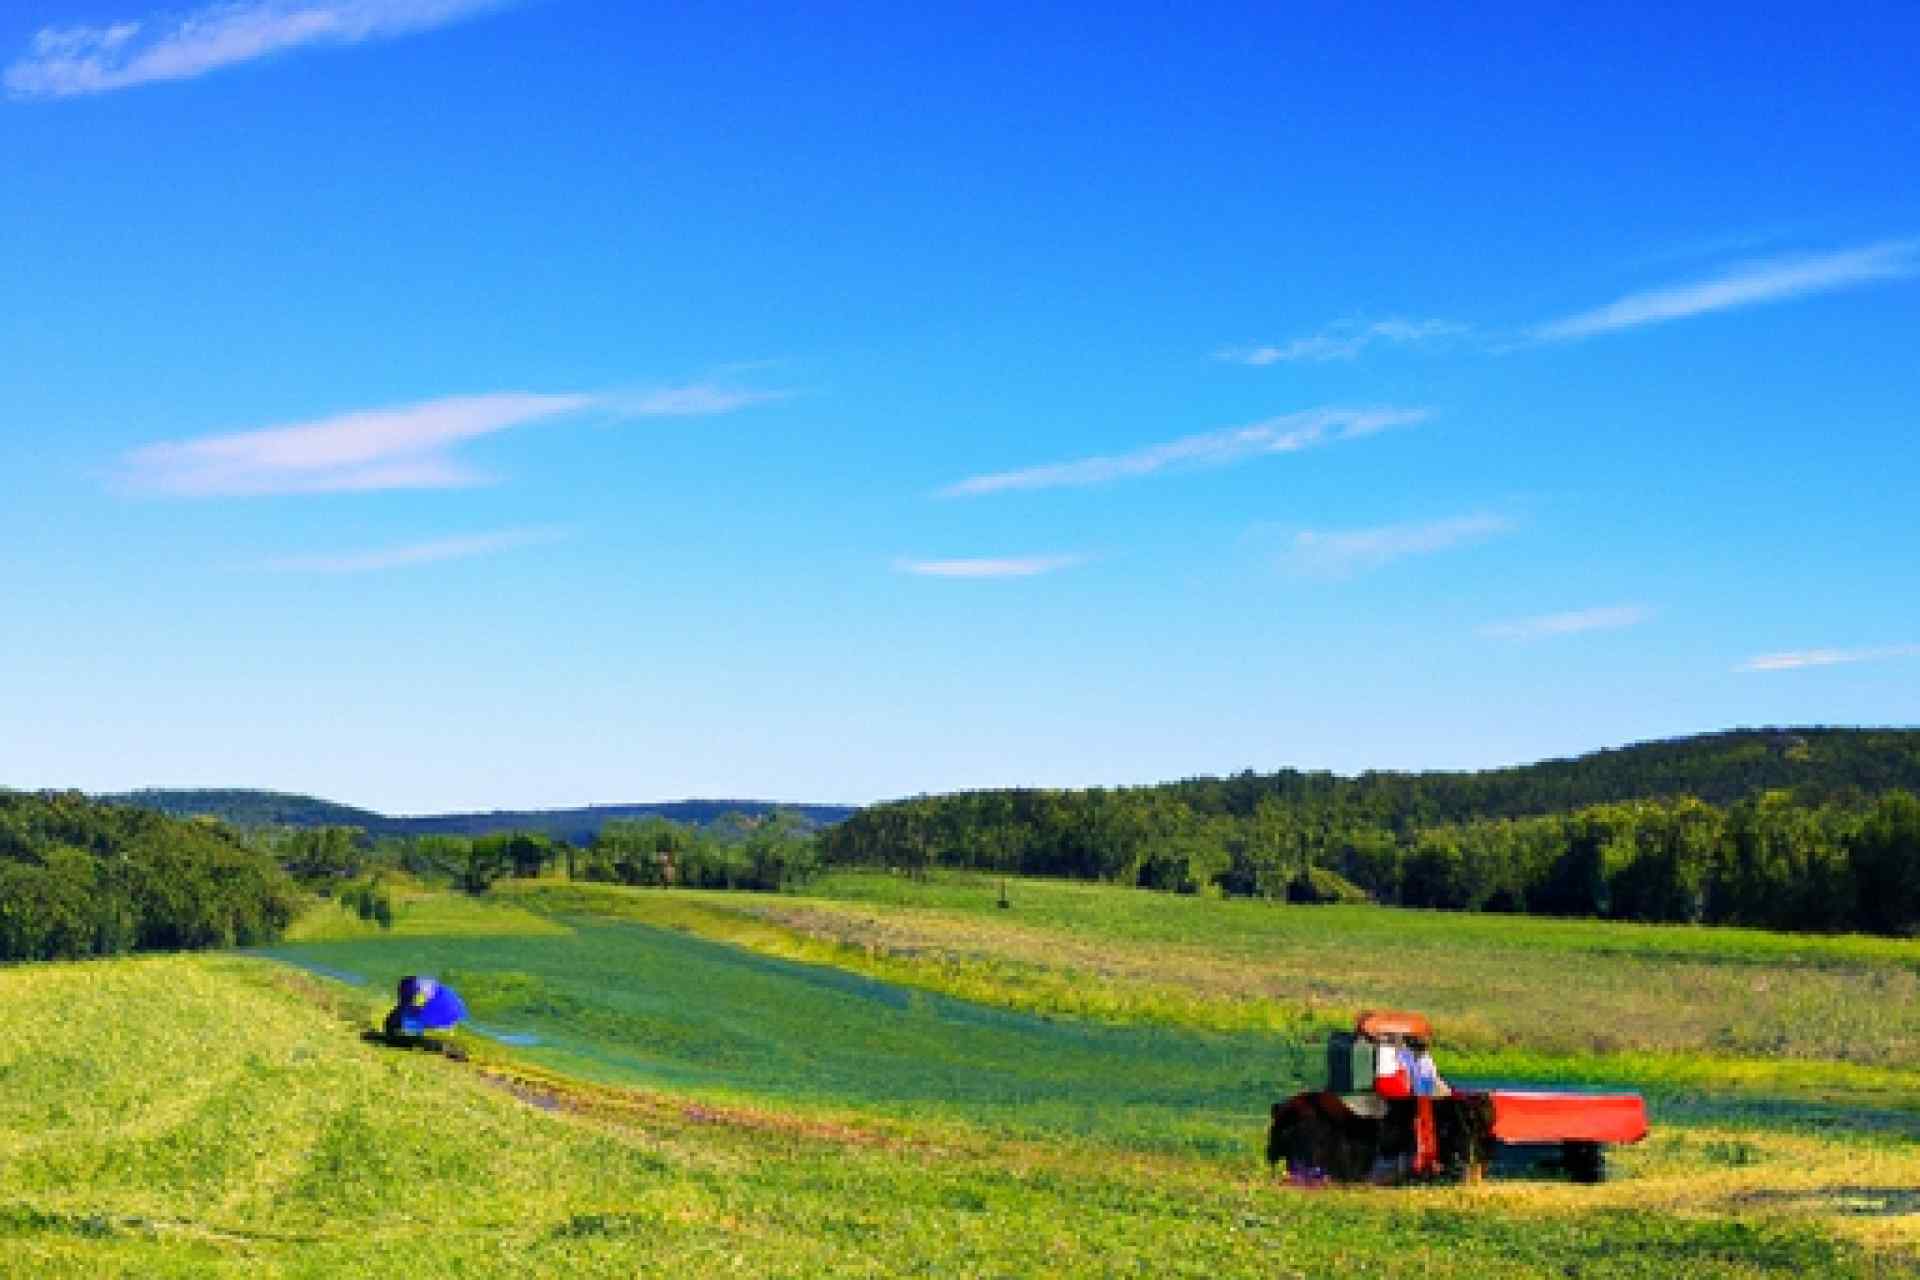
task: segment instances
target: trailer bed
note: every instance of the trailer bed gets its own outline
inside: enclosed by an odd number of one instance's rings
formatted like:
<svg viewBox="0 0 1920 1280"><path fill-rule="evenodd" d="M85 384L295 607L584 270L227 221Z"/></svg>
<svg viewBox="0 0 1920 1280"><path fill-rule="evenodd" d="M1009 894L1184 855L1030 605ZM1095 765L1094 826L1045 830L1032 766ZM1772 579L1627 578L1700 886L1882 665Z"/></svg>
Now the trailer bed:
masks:
<svg viewBox="0 0 1920 1280"><path fill-rule="evenodd" d="M1638 1142L1647 1135L1648 1127L1644 1100L1635 1094L1596 1095L1499 1089L1487 1093L1493 1104L1492 1136L1498 1141L1515 1145L1576 1142L1618 1144Z"/></svg>

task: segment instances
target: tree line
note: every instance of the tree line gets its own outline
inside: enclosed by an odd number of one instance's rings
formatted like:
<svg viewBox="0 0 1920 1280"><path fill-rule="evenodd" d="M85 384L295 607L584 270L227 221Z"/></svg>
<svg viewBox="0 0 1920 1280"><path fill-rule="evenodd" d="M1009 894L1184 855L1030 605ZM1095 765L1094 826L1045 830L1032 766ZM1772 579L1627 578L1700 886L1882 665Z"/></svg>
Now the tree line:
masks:
<svg viewBox="0 0 1920 1280"><path fill-rule="evenodd" d="M172 817L150 810L95 801L78 793L0 793L0 961L69 959L141 951L269 945L316 895L383 926L395 919L390 882L397 872L422 882L481 894L503 877L533 877L563 868L568 877L628 884L775 890L802 883L818 872L820 857L804 817L779 812L726 815L702 827L656 818L609 820L582 846L534 830L465 835L371 836L356 826L234 828L214 819Z"/></svg>
<svg viewBox="0 0 1920 1280"><path fill-rule="evenodd" d="M599 805L568 809L472 812L396 817L303 795L251 789L148 789L94 796L107 803L150 809L177 817L212 817L242 831L332 827L354 828L368 837L537 835L583 847L606 822L660 817L683 825L708 826L741 818L761 818L777 810L808 831L838 821L854 811L850 806L810 804L789 805L749 800L693 800L640 804Z"/></svg>
<svg viewBox="0 0 1920 1280"><path fill-rule="evenodd" d="M0 792L0 960L67 959L129 952L264 944L278 938L303 901L298 889L274 859L220 824L186 820L93 802L76 793L35 794Z"/></svg>
<svg viewBox="0 0 1920 1280"><path fill-rule="evenodd" d="M1920 733L1908 730L1740 730L1483 773L1365 774L1352 778L1287 770L1114 790L1002 790L910 799L871 807L817 833L817 813L732 812L695 826L656 816L613 816L576 842L543 830L384 834L351 824L267 825L246 829L89 800L77 793L0 793L0 959L42 959L272 942L311 893L332 898L371 921L391 923L390 872L478 894L501 878L550 874L635 885L777 890L805 883L827 865L882 866L918 872L937 866L1092 879L1186 893L1213 892L1303 901L1369 900L1410 906L1895 933L1920 931Z"/></svg>
<svg viewBox="0 0 1920 1280"><path fill-rule="evenodd" d="M1806 804L1789 791L1771 790L1721 807L1692 796L1596 803L1566 813L1396 826L1380 820L1377 811L1332 787L1301 801L1260 794L1244 813L1193 806L1183 783L1165 787L1075 791L992 791L919 798L877 806L820 835L823 855L830 864L885 866L916 873L937 866L1098 880L1187 893L1207 891L1298 901L1370 900L1408 906L1573 915L1652 921L1741 924L1784 929L1905 933L1920 927L1920 802L1907 790L1891 790L1871 802Z"/></svg>
<svg viewBox="0 0 1920 1280"><path fill-rule="evenodd" d="M336 826L262 832L255 837L302 886L325 896L335 896L369 918L379 918L378 889L367 887L387 871L400 871L422 882L481 894L502 878L529 878L562 871L567 878L642 886L777 890L805 882L819 871L819 852L804 817L776 810L762 814L729 813L703 825L682 824L657 816L606 821L586 842L578 844L538 831L512 831L473 836L449 834L370 836L358 827Z"/></svg>
<svg viewBox="0 0 1920 1280"><path fill-rule="evenodd" d="M1920 793L1920 730L1805 727L1746 729L1634 744L1575 757L1483 771L1368 772L1352 777L1287 769L1262 775L1248 771L1224 778L1195 778L1161 786L1199 813L1247 817L1262 799L1273 798L1295 807L1336 808L1400 835L1431 825L1570 812L1593 805L1632 800L1693 797L1722 808L1769 791L1786 791L1802 806L1860 809L1891 789Z"/></svg>

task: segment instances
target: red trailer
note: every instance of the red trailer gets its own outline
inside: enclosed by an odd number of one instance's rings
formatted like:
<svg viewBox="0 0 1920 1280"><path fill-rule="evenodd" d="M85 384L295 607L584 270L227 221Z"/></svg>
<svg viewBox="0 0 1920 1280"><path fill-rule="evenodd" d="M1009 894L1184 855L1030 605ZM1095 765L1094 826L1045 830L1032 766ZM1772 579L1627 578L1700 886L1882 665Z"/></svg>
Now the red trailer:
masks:
<svg viewBox="0 0 1920 1280"><path fill-rule="evenodd" d="M1289 1175L1305 1180L1392 1182L1445 1175L1477 1177L1495 1157L1511 1152L1556 1165L1577 1182L1603 1181L1607 1146L1640 1141L1648 1131L1644 1100L1637 1094L1584 1094L1511 1089L1455 1089L1441 1079L1431 1057L1432 1029L1423 1015L1395 1011L1362 1013L1352 1033L1336 1033L1328 1039L1328 1086L1273 1105L1267 1147L1269 1164L1285 1162Z"/></svg>

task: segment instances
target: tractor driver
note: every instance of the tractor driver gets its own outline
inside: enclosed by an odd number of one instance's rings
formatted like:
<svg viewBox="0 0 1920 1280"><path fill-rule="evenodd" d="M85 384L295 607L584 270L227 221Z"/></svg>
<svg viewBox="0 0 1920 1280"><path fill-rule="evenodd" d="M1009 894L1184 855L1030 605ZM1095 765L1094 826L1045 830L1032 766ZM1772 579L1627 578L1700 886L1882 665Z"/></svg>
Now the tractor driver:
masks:
<svg viewBox="0 0 1920 1280"><path fill-rule="evenodd" d="M1437 1131L1432 1098L1449 1096L1451 1092L1439 1076L1433 1059L1425 1043L1409 1038L1399 1044L1380 1043L1376 1058L1375 1089L1383 1098L1415 1100L1413 1172L1416 1176L1430 1176L1438 1171Z"/></svg>
<svg viewBox="0 0 1920 1280"><path fill-rule="evenodd" d="M1428 1048L1419 1042L1410 1040L1402 1044L1380 1043L1377 1050L1375 1076L1375 1091L1386 1098L1431 1097L1447 1097L1452 1092L1438 1074L1436 1065Z"/></svg>

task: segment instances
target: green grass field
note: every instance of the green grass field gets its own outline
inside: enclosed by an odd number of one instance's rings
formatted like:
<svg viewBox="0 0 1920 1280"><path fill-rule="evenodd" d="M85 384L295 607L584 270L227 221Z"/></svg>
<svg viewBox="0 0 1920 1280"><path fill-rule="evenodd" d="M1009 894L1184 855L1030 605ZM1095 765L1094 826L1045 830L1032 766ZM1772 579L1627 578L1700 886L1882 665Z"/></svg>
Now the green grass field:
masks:
<svg viewBox="0 0 1920 1280"><path fill-rule="evenodd" d="M569 1275L1090 1275L1723 1276L1920 1274L1920 1084L1912 943L1183 899L1081 885L1017 881L1006 911L987 880L832 876L806 896L696 894L529 881L484 898L406 896L391 933L322 906L269 956L176 956L0 969L0 1270L6 1274ZM1266 1104L1318 1075L1318 1036L1369 1003L1425 1008L1436 1019L1450 1076L1627 1085L1648 1091L1656 1131L1599 1188L1535 1178L1426 1189L1301 1191L1272 1179L1258 1153ZM468 1063L361 1043L403 972L437 972L473 1006Z"/></svg>

